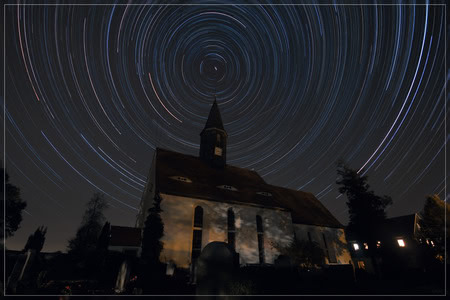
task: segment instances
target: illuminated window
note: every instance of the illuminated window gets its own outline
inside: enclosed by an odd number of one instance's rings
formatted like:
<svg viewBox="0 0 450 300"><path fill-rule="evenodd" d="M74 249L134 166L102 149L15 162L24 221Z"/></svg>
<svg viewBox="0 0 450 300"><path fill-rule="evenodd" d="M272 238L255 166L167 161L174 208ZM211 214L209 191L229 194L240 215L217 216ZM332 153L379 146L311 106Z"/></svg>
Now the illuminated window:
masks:
<svg viewBox="0 0 450 300"><path fill-rule="evenodd" d="M230 208L227 213L228 221L228 243L234 250L235 248L235 216L233 210Z"/></svg>
<svg viewBox="0 0 450 300"><path fill-rule="evenodd" d="M364 249L368 250L366 249L368 249L368 244L367 243L363 243L364 247Z"/></svg>
<svg viewBox="0 0 450 300"><path fill-rule="evenodd" d="M353 246L355 251L359 250L359 245L356 243L354 243Z"/></svg>
<svg viewBox="0 0 450 300"><path fill-rule="evenodd" d="M222 156L222 148L218 147L215 147L215 155L218 156Z"/></svg>
<svg viewBox="0 0 450 300"><path fill-rule="evenodd" d="M401 247L405 247L405 243L403 239L397 239L398 245Z"/></svg>
<svg viewBox="0 0 450 300"><path fill-rule="evenodd" d="M365 266L364 261L358 261L358 268L363 269L365 269Z"/></svg>
<svg viewBox="0 0 450 300"><path fill-rule="evenodd" d="M381 246L381 241L377 241L377 248L380 248Z"/></svg>
<svg viewBox="0 0 450 300"><path fill-rule="evenodd" d="M434 243L431 239L430 242L433 248L435 245Z"/></svg>
<svg viewBox="0 0 450 300"><path fill-rule="evenodd" d="M260 263L264 263L264 237L262 220L261 216L257 215L256 217L257 229L258 247L259 253L259 259Z"/></svg>

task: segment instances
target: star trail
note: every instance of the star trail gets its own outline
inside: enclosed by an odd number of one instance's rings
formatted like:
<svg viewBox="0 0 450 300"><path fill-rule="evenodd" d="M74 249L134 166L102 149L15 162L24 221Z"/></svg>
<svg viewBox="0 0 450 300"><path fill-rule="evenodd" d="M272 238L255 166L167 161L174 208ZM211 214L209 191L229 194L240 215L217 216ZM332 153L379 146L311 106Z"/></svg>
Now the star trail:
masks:
<svg viewBox="0 0 450 300"><path fill-rule="evenodd" d="M336 190L336 163L340 158L369 178L369 182L377 194L392 196L394 204L388 211L388 216L397 216L420 211L427 194L436 194L445 199L445 169L447 94L445 87L450 74L446 66L446 18L444 5L344 5L337 2L327 5L271 5L254 2L243 5L220 5L215 2L205 5L144 5L132 1L110 5L98 4L18 5L14 3L5 6L4 114L5 134L4 164L13 184L21 188L22 198L28 203L20 229L6 243L7 249L22 249L29 234L39 225L49 226L44 251L64 250L80 223L85 204L95 191L104 192L110 204L106 216L113 225L133 226L155 147L198 156L200 136L215 94L229 136L227 156L229 164L255 170L270 184L312 192L343 224L347 223L346 199Z"/></svg>

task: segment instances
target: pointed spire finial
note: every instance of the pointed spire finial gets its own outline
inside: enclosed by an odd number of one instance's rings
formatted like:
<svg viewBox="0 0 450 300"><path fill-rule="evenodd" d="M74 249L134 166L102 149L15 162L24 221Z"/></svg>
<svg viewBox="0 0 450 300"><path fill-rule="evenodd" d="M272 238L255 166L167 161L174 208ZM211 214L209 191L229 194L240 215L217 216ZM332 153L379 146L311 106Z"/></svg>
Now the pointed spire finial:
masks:
<svg viewBox="0 0 450 300"><path fill-rule="evenodd" d="M217 102L217 98L215 94L214 96L214 101L212 106L211 107L209 115L207 121L205 125L205 129L210 128L215 128L223 130L225 130L223 124L221 116L219 110Z"/></svg>

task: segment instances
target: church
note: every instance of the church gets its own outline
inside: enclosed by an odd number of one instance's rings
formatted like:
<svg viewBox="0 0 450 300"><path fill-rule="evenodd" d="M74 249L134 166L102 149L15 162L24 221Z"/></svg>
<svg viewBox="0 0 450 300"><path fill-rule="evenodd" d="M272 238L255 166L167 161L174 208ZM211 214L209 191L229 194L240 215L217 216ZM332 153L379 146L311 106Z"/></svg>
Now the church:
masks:
<svg viewBox="0 0 450 300"><path fill-rule="evenodd" d="M163 250L160 257L161 261L174 264L180 268L190 268L206 245L214 241L227 242L238 255L240 265L259 264L273 264L279 253L273 245L287 246L292 239L307 240L318 243L324 251L326 264L349 264L351 259L344 232L344 227L313 194L272 185L266 182L257 172L227 164L227 148L228 134L224 127L216 99L211 108L206 124L200 135L200 147L199 156L188 155L160 148L156 149L143 194L136 222L136 228L128 228L137 232L143 228L149 209L153 204L155 190L161 195L161 217L164 224ZM120 245L120 237L115 244L115 250L127 250L127 245ZM112 239L117 231L123 235L123 228L111 229ZM138 243L132 242L134 248L139 248Z"/></svg>

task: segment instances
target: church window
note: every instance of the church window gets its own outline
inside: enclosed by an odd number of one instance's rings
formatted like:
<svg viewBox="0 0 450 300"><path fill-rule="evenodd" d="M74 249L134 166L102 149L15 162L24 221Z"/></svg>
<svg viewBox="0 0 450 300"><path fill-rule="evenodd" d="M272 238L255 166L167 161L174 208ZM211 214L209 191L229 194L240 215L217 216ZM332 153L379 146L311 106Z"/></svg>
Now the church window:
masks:
<svg viewBox="0 0 450 300"><path fill-rule="evenodd" d="M329 262L330 262L330 257L328 247L326 240L325 234L323 232L322 234L324 243L326 256L327 257Z"/></svg>
<svg viewBox="0 0 450 300"><path fill-rule="evenodd" d="M194 218L194 228L202 228L203 226L203 210L201 206L197 206L195 209Z"/></svg>
<svg viewBox="0 0 450 300"><path fill-rule="evenodd" d="M273 196L272 195L272 194L268 192L257 192L257 194L269 197Z"/></svg>
<svg viewBox="0 0 450 300"><path fill-rule="evenodd" d="M261 216L257 215L256 217L257 231L258 247L259 257L259 261L261 264L264 263L264 236L262 220Z"/></svg>
<svg viewBox="0 0 450 300"><path fill-rule="evenodd" d="M218 188L234 191L238 191L235 187L228 185L222 185L221 186L217 186Z"/></svg>
<svg viewBox="0 0 450 300"><path fill-rule="evenodd" d="M328 245L325 234L323 233L322 233L325 249L326 255L328 259L329 263L336 263L337 261L333 246L333 244Z"/></svg>
<svg viewBox="0 0 450 300"><path fill-rule="evenodd" d="M195 208L194 215L193 238L192 243L192 262L194 263L200 255L201 252L202 240L203 216L203 210L201 206L198 206Z"/></svg>
<svg viewBox="0 0 450 300"><path fill-rule="evenodd" d="M230 208L227 213L228 229L228 244L233 248L231 249L235 249L235 232L236 234L235 227L235 216L233 210Z"/></svg>
<svg viewBox="0 0 450 300"><path fill-rule="evenodd" d="M171 179L179 181L189 183L193 183L191 182L193 181L188 178L180 176L174 176L170 177Z"/></svg>

